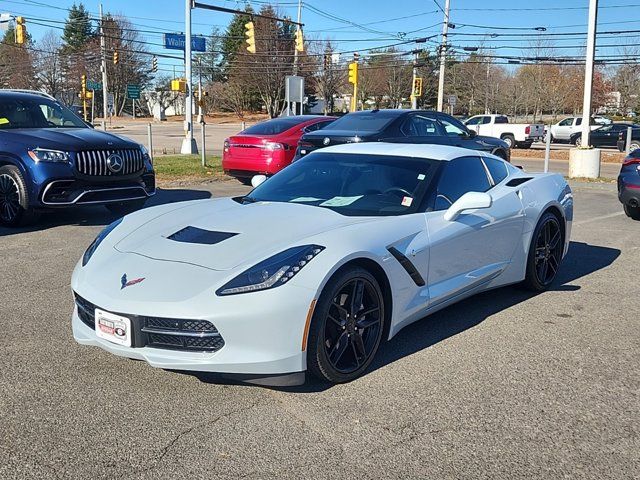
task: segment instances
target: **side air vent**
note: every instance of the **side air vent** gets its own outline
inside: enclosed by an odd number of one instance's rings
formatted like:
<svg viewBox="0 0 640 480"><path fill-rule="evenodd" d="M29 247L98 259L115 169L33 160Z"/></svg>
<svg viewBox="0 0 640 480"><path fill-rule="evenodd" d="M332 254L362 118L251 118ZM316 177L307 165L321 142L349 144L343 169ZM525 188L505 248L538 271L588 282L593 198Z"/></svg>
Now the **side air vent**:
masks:
<svg viewBox="0 0 640 480"><path fill-rule="evenodd" d="M167 238L174 241L185 243L189 243L209 245L213 245L239 234L235 233L211 231L191 226L188 226L174 233Z"/></svg>
<svg viewBox="0 0 640 480"><path fill-rule="evenodd" d="M516 187L532 179L532 177L522 177L518 178L515 178L506 183L506 186L512 187Z"/></svg>
<svg viewBox="0 0 640 480"><path fill-rule="evenodd" d="M417 286L424 286L425 282L424 280L412 262L403 254L398 250L392 246L387 248L387 249L391 254L401 265L405 269L412 279Z"/></svg>

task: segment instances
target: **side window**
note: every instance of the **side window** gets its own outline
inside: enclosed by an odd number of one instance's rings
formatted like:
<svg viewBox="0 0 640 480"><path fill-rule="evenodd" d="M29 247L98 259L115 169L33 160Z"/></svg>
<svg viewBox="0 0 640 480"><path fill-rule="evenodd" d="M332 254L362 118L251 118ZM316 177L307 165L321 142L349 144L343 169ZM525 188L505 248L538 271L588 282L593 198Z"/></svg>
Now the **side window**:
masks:
<svg viewBox="0 0 640 480"><path fill-rule="evenodd" d="M485 157L481 160L483 160L488 169L495 184L498 184L508 176L507 168L504 162L489 157Z"/></svg>
<svg viewBox="0 0 640 480"><path fill-rule="evenodd" d="M482 124L490 124L491 122L491 117L485 116L483 117L482 118Z"/></svg>
<svg viewBox="0 0 640 480"><path fill-rule="evenodd" d="M468 192L485 192L489 190L491 186L484 167L480 159L476 157L463 157L448 162L444 168L437 185L436 196L434 206L434 210L446 210L457 200L463 195Z"/></svg>
<svg viewBox="0 0 640 480"><path fill-rule="evenodd" d="M455 137L465 135L468 133L464 126L456 120L450 117L441 114L438 118L444 127L446 132L447 136Z"/></svg>
<svg viewBox="0 0 640 480"><path fill-rule="evenodd" d="M440 136L441 132L435 119L430 118L420 115L412 115L401 125L401 131L404 135L412 137L417 136L423 137L426 136Z"/></svg>
<svg viewBox="0 0 640 480"><path fill-rule="evenodd" d="M466 121L465 124L468 125L479 125L483 117L477 116L479 117L473 117Z"/></svg>
<svg viewBox="0 0 640 480"><path fill-rule="evenodd" d="M568 118L563 120L557 125L562 126L571 126L573 122L573 120L572 118Z"/></svg>
<svg viewBox="0 0 640 480"><path fill-rule="evenodd" d="M577 118L576 121L575 125L578 126L580 126L582 123L582 118L580 117L581 118Z"/></svg>
<svg viewBox="0 0 640 480"><path fill-rule="evenodd" d="M495 123L498 124L508 124L508 117L504 116L498 116L500 117L496 117Z"/></svg>

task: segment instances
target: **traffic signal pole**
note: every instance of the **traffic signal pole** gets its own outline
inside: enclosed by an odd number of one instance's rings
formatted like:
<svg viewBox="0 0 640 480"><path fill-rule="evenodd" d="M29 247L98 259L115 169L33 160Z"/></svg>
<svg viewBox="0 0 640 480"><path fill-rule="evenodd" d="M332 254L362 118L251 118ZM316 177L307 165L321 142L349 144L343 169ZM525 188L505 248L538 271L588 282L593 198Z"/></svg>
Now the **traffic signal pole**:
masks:
<svg viewBox="0 0 640 480"><path fill-rule="evenodd" d="M437 111L441 112L443 111L445 68L446 60L447 38L449 22L450 0L446 0L444 11L444 18L442 36L442 41L440 49L440 58L439 79L438 88L437 107Z"/></svg>
<svg viewBox="0 0 640 480"><path fill-rule="evenodd" d="M414 90L414 86L416 82L417 74L418 52L417 49L414 53L413 72L412 81L411 108L414 110L418 109L417 108L417 97L415 94Z"/></svg>
<svg viewBox="0 0 640 480"><path fill-rule="evenodd" d="M185 65L186 87L185 98L185 118L184 125L185 137L182 144L181 151L182 154L198 154L196 142L193 136L193 101L192 78L192 50L191 42L192 38L191 23L192 0L185 0L185 55L184 59Z"/></svg>
<svg viewBox="0 0 640 480"><path fill-rule="evenodd" d="M103 91L103 126L106 131L106 121L108 113L107 103L108 101L108 82L107 73L106 54L106 50L104 32L104 22L102 2L99 6L100 24L100 36L101 58L102 87Z"/></svg>

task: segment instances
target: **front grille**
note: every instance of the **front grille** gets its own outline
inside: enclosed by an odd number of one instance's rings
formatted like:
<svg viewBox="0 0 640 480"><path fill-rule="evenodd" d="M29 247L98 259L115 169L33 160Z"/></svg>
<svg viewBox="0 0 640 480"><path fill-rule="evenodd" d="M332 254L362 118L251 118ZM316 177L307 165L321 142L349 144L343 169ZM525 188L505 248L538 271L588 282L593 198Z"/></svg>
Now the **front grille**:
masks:
<svg viewBox="0 0 640 480"><path fill-rule="evenodd" d="M204 320L176 319L155 317L123 315L131 320L132 330L132 347L149 347L174 350L215 352L222 348L225 343L215 326L211 322ZM80 320L90 328L95 329L95 312L96 306L79 295L74 294Z"/></svg>
<svg viewBox="0 0 640 480"><path fill-rule="evenodd" d="M135 174L143 170L144 166L144 158L141 150L137 149L121 149L117 150L101 150L81 151L76 154L76 167L79 173L90 176L118 176ZM120 170L115 172L110 169L108 165L108 158L114 154L119 156L122 160L122 166Z"/></svg>

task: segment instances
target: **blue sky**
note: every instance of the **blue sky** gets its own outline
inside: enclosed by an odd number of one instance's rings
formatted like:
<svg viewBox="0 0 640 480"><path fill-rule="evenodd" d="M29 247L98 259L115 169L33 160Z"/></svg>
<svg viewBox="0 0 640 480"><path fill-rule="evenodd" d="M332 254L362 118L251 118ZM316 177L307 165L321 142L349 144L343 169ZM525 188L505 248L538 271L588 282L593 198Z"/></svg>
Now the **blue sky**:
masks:
<svg viewBox="0 0 640 480"><path fill-rule="evenodd" d="M443 0L304 0L303 20L306 38L331 38L342 51L361 50L398 43L401 38L407 39L435 35L434 42L441 30ZM450 40L459 47L481 45L499 47L494 52L501 55L525 55L532 53L526 49L536 37L535 27L545 27L547 33L586 32L588 0L451 0L451 23L456 25ZM161 31L174 32L184 30L184 0L103 0L104 11L125 14L138 28L153 30L159 33L144 33L147 42L161 44ZM617 31L640 30L640 0L600 0L599 31ZM0 11L51 21L62 21L66 16L66 10L74 2L69 0L0 0ZM193 10L193 30L197 33L209 34L213 25L223 29L231 18L230 14L201 10ZM614 55L620 52L620 45L640 45L640 36L636 33L601 35L599 55ZM554 43L559 54L574 55L579 53L584 42L582 37L560 37L554 37ZM283 13L295 18L297 0L274 2ZM230 0L199 0L205 3L241 9L245 2ZM30 23L27 28L37 41L48 28ZM92 13L98 13L98 1L84 2ZM149 45L150 50L167 53L161 46ZM517 36L487 37L491 33L512 34ZM161 60L161 66L171 65L172 60ZM520 28L524 30L506 30L498 27ZM406 45L399 48L409 50L414 45ZM256 0L253 4L257 9L262 2Z"/></svg>

